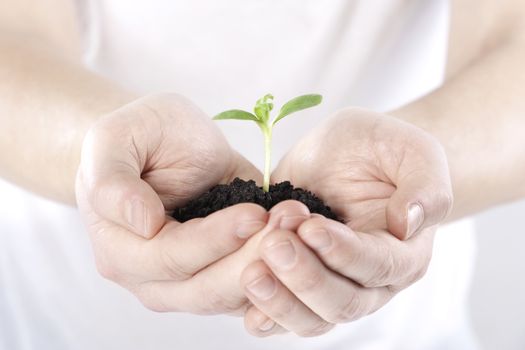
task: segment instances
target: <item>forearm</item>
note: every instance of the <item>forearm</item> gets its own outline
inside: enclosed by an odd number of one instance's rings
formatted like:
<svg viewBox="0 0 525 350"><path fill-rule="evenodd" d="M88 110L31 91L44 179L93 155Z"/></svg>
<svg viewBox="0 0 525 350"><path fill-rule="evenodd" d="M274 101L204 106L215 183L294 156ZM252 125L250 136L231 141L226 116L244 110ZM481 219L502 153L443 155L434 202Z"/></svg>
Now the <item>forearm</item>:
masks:
<svg viewBox="0 0 525 350"><path fill-rule="evenodd" d="M525 196L525 138L523 134L525 127L525 100L523 96L523 86L525 86L525 72L522 68L525 57L525 44L520 40L513 40L501 45L472 63L446 82L442 87L422 98L391 113L426 130L438 138L444 146L448 157L455 198L454 208L450 220L474 213L496 204L517 199Z"/></svg>
<svg viewBox="0 0 525 350"><path fill-rule="evenodd" d="M81 144L84 134L93 122L102 115L119 107L134 98L129 93L112 83L83 68L81 64L43 45L10 35L0 34L0 176L25 188L50 198L72 204L74 203L74 178L79 161Z"/></svg>

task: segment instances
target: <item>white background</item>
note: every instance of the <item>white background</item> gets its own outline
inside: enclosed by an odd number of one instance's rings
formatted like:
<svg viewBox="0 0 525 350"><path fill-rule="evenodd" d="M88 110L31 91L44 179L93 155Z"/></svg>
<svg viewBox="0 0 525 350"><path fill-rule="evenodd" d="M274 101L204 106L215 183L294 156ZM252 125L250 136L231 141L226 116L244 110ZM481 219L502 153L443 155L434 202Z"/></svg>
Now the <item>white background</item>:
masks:
<svg viewBox="0 0 525 350"><path fill-rule="evenodd" d="M471 291L470 312L475 332L479 339L483 349L490 350L525 350L525 231L523 221L525 217L525 200L512 204L498 207L478 215L476 221L478 240L478 260Z"/></svg>

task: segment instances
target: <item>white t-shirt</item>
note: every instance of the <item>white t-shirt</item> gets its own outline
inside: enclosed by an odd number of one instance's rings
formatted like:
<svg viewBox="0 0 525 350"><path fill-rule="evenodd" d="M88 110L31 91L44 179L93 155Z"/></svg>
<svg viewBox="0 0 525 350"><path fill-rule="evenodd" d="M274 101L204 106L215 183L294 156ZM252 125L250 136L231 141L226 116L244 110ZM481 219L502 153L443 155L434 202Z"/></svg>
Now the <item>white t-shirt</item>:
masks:
<svg viewBox="0 0 525 350"><path fill-rule="evenodd" d="M140 93L175 91L187 96L210 114L234 107L250 109L256 99L269 92L275 95L277 105L300 93L317 92L324 95L323 105L302 114L301 121L283 120L274 133L274 159L278 159L309 129L341 107L357 105L381 111L400 105L430 90L441 82L445 58L449 3L444 0L323 0L78 0L78 11L85 41L85 62L89 67ZM465 301L474 252L473 224L465 220L442 227L437 234L432 262L425 277L401 293L375 314L355 322L338 326L331 333L315 338L301 339L291 334L263 339L254 338L244 331L241 319L227 316L204 317L185 314L159 314L147 310L126 290L100 277L96 271L88 239L76 210L41 198L0 180L0 349L230 349L366 349L470 349L472 345L465 317ZM257 165L262 165L262 139L256 127L248 123L220 124L233 146Z"/></svg>

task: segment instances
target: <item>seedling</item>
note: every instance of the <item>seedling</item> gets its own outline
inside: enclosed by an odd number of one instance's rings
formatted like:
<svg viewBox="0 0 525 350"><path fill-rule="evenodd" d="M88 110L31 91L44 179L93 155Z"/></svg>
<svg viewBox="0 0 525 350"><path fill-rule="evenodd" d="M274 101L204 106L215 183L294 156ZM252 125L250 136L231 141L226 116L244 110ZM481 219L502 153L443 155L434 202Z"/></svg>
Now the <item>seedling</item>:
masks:
<svg viewBox="0 0 525 350"><path fill-rule="evenodd" d="M321 103L323 96L316 94L309 94L296 97L286 103L282 106L278 115L272 122L270 119L270 113L274 107L272 94L268 94L256 101L254 109L254 114L246 111L234 109L223 112L215 116L213 120L224 120L228 119L249 120L256 122L262 132L264 137L265 159L263 186L263 191L268 192L269 190L271 161L271 150L272 130L276 123L285 117L295 112L315 106Z"/></svg>

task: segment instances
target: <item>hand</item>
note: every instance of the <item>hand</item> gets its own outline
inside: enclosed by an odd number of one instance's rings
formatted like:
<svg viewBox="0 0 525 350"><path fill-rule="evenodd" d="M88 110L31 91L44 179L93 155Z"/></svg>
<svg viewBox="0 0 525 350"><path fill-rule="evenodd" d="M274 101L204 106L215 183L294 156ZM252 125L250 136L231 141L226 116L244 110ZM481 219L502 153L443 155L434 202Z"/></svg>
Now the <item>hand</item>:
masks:
<svg viewBox="0 0 525 350"><path fill-rule="evenodd" d="M296 186L306 188L319 195L344 220L345 224L319 217L306 220L295 233L287 230L276 230L269 233L260 241L260 252L262 259L251 264L243 273L241 280L247 295L254 306L249 308L245 316L246 327L253 335L264 336L288 330L304 336L318 335L328 331L334 324L355 320L377 310L391 299L396 293L414 283L425 273L431 257L433 237L437 225L444 220L451 208L452 194L446 159L442 148L434 138L417 128L392 118L360 109L346 109L304 138L280 163L273 175L273 181L277 182L289 179Z"/></svg>
<svg viewBox="0 0 525 350"><path fill-rule="evenodd" d="M209 265L193 274L191 278L184 284L183 295L202 296L207 300L203 303L205 311L200 313L218 313L243 316L250 302L239 282L244 269L252 263L260 259L259 248L259 243L268 232L278 229L296 231L302 223L311 218L309 211L304 205L295 201L284 201L273 207L268 214L268 222L263 229L248 239L241 247L225 257ZM165 304L170 309L176 294L166 295ZM240 204L244 206L253 204Z"/></svg>
<svg viewBox="0 0 525 350"><path fill-rule="evenodd" d="M211 120L189 101L177 95L153 95L135 101L104 117L90 129L84 141L76 185L77 202L92 241L97 267L103 276L118 283L131 291L149 308L160 311L187 311L197 313L220 313L221 304L204 292L216 288L226 289L223 284L239 289L238 280L232 280L223 276L205 275L202 270L238 249L248 238L266 225L268 214L263 208L253 204L241 204L215 213L204 219L194 219L182 224L165 215L165 209L170 210L218 183L228 182L236 176L259 180L263 177L251 164L231 149ZM208 277L197 283L193 277L198 272Z"/></svg>

